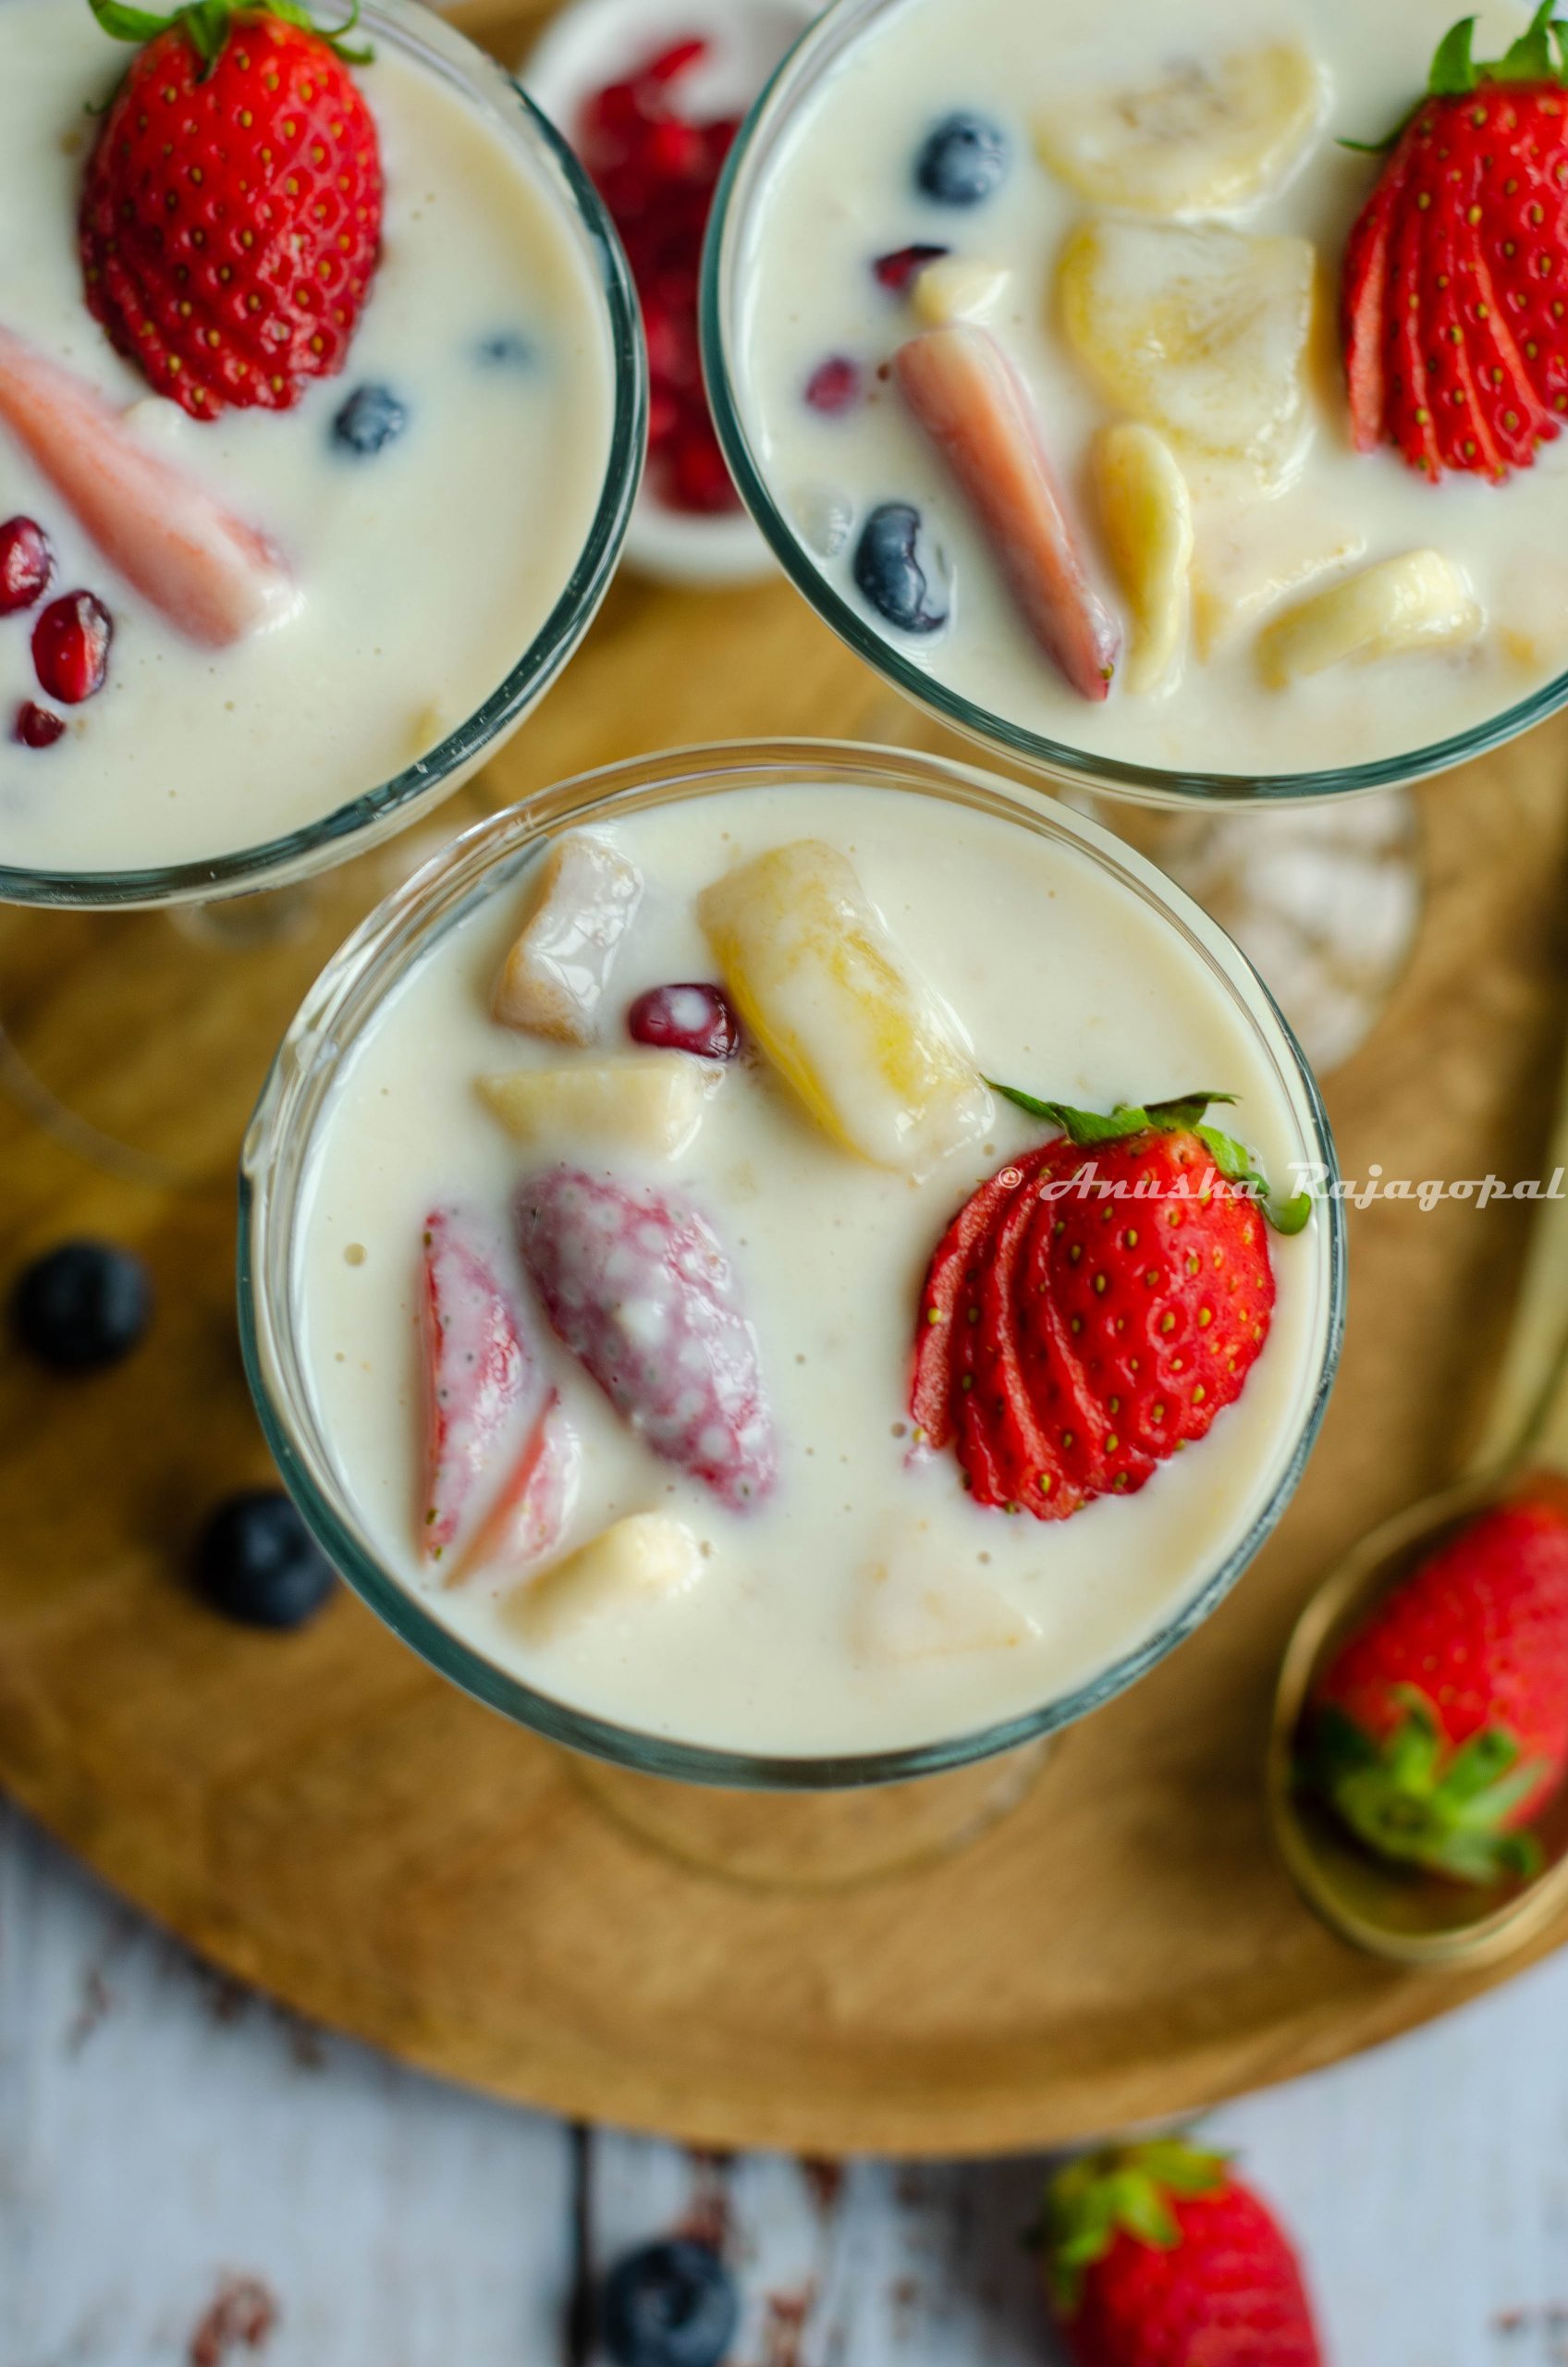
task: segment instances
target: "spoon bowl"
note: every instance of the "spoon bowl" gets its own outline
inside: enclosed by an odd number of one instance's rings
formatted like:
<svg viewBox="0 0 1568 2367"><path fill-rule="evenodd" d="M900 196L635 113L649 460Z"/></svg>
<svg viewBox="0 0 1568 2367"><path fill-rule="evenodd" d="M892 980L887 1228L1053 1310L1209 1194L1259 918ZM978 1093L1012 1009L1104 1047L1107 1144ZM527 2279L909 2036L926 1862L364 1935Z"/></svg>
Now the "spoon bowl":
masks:
<svg viewBox="0 0 1568 2367"><path fill-rule="evenodd" d="M1549 1463L1523 1459L1470 1478L1394 1515L1354 1546L1314 1593L1292 1633L1276 1689L1268 1768L1269 1810L1275 1838L1288 1870L1307 1904L1345 1941L1387 1961L1432 1969L1472 1970L1522 1947L1568 1907L1568 1786L1532 1822L1545 1856L1541 1871L1525 1880L1472 1886L1381 1858L1356 1840L1304 1782L1299 1766L1299 1743L1317 1680L1348 1633L1420 1562L1476 1515L1527 1495L1568 1510L1568 1480Z"/></svg>

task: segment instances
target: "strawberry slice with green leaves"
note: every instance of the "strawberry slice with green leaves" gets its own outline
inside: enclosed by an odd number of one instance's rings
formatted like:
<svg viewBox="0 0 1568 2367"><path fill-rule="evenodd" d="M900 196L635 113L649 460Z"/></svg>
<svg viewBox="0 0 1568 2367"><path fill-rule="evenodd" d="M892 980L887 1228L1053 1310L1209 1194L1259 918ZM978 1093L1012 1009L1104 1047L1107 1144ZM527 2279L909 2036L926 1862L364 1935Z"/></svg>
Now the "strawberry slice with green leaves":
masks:
<svg viewBox="0 0 1568 2367"><path fill-rule="evenodd" d="M1391 442L1411 466L1435 479L1449 471L1502 481L1559 434L1568 399L1568 29L1553 16L1554 0L1543 0L1527 30L1498 61L1474 59L1475 18L1456 23L1436 50L1426 95L1388 141L1381 175L1352 231L1343 263L1341 326L1354 439L1364 452Z"/></svg>
<svg viewBox="0 0 1568 2367"><path fill-rule="evenodd" d="M921 1294L909 1396L919 1450L953 1445L974 1500L1049 1519L1069 1516L1095 1495L1133 1492L1179 1447L1201 1438L1239 1394L1267 1339L1276 1294L1267 1231L1298 1232L1310 1217L1310 1199L1274 1200L1245 1146L1206 1121L1208 1106L1230 1097L1202 1093L1099 1114L986 1080L1014 1105L1060 1130L1054 1141L998 1171L960 1209L936 1249Z"/></svg>

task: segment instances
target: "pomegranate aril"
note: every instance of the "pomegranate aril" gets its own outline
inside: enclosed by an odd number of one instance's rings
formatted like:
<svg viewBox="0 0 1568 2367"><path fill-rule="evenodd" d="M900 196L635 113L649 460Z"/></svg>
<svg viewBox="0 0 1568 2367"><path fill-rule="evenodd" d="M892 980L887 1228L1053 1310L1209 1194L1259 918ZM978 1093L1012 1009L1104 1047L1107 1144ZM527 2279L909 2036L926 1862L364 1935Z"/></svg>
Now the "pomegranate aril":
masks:
<svg viewBox="0 0 1568 2367"><path fill-rule="evenodd" d="M809 406L827 416L839 415L851 409L859 399L862 388L862 374L859 365L848 357L834 354L822 361L811 374L804 390L804 399Z"/></svg>
<svg viewBox="0 0 1568 2367"><path fill-rule="evenodd" d="M16 715L13 735L18 744L33 749L42 749L55 744L65 733L67 726L63 718L32 702L22 703Z"/></svg>
<svg viewBox="0 0 1568 2367"><path fill-rule="evenodd" d="M32 519L18 515L0 525L0 616L17 613L31 607L46 590L54 566L51 546L42 528Z"/></svg>
<svg viewBox="0 0 1568 2367"><path fill-rule="evenodd" d="M928 263L947 255L951 249L942 244L913 244L876 258L872 266L875 276L883 287L897 294L905 294L921 269Z"/></svg>
<svg viewBox="0 0 1568 2367"><path fill-rule="evenodd" d="M103 605L90 593L78 590L53 602L41 613L32 633L32 652L35 672L43 690L64 705L80 704L101 689L106 677L114 621Z"/></svg>
<svg viewBox="0 0 1568 2367"><path fill-rule="evenodd" d="M711 983L682 983L659 986L643 992L631 1006L627 1018L628 1031L633 1041L720 1061L735 1058L742 1046L740 1019L723 990Z"/></svg>

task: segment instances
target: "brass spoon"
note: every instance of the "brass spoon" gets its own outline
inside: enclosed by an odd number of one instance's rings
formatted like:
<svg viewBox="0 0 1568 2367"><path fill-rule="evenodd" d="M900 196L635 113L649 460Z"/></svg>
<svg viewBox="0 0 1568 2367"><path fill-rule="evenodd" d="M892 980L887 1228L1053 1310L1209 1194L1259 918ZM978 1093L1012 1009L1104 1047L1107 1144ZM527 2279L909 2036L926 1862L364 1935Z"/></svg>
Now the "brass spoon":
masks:
<svg viewBox="0 0 1568 2367"><path fill-rule="evenodd" d="M1510 1341L1487 1432L1468 1477L1389 1519L1356 1545L1322 1582L1295 1625L1276 1690L1268 1769L1269 1808L1276 1841L1300 1893L1323 1920L1352 1944L1386 1960L1426 1968L1471 1969L1522 1947L1568 1906L1568 1787L1533 1823L1545 1855L1541 1871L1520 1884L1470 1887L1382 1861L1358 1846L1332 1814L1300 1787L1293 1764L1303 1714L1317 1677L1342 1637L1385 1592L1466 1518L1527 1491L1568 1505L1568 1201L1547 1200L1537 1212ZM1568 1165L1568 1092L1566 1087L1547 1170Z"/></svg>

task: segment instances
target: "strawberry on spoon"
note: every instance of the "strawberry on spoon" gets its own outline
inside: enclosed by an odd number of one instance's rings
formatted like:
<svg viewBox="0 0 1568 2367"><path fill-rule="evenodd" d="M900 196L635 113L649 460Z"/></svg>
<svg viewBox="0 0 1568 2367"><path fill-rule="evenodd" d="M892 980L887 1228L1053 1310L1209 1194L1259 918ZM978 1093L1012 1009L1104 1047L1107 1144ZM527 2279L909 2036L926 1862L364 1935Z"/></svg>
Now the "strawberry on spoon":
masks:
<svg viewBox="0 0 1568 2367"><path fill-rule="evenodd" d="M188 637L206 646L223 647L292 612L299 595L282 558L268 538L235 517L204 484L145 446L89 385L0 325L0 419L75 512L81 525L126 581Z"/></svg>
<svg viewBox="0 0 1568 2367"><path fill-rule="evenodd" d="M85 173L79 227L87 303L119 351L195 419L213 419L229 406L291 409L309 381L341 370L372 286L379 254L385 187L375 122L349 68L370 55L344 45L359 9L336 32L320 32L296 0L199 0L162 16L113 0L91 0L104 32L142 45L106 111Z"/></svg>
<svg viewBox="0 0 1568 2367"><path fill-rule="evenodd" d="M1387 441L1434 481L1449 470L1501 481L1558 435L1568 400L1568 25L1552 20L1555 0L1544 0L1526 31L1498 62L1473 59L1474 17L1454 26L1435 53L1427 96L1390 141L1380 178L1352 232L1344 261L1341 323L1354 442L1365 452Z"/></svg>

